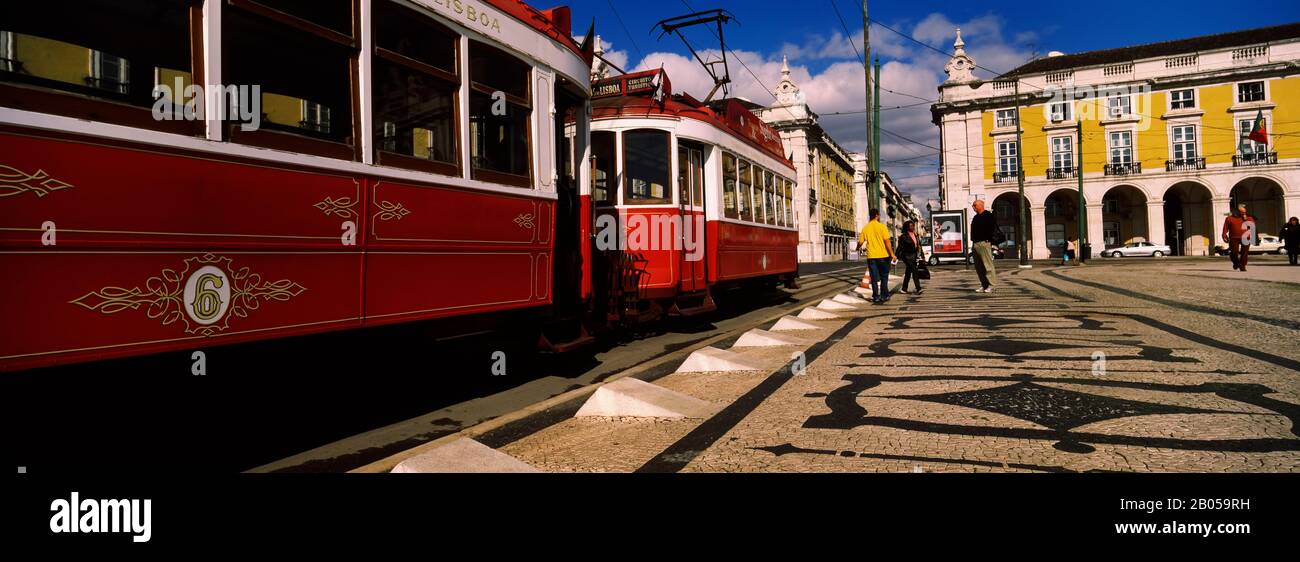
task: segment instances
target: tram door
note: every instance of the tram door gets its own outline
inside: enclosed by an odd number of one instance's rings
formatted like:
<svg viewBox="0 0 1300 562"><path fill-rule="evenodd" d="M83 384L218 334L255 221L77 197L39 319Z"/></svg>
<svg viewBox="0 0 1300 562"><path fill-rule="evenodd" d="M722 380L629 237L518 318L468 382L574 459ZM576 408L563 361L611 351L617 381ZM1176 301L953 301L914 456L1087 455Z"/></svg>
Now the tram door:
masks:
<svg viewBox="0 0 1300 562"><path fill-rule="evenodd" d="M679 233L682 251L678 252L681 272L680 290L684 292L704 291L707 285L705 233L705 213L703 155L703 146L679 140L678 159L679 210L682 218L682 227Z"/></svg>
<svg viewBox="0 0 1300 562"><path fill-rule="evenodd" d="M555 262L553 270L554 304L562 316L571 313L577 309L581 300L582 278L582 262L580 232L580 214L581 206L577 180L578 172L575 154L580 154L584 148L582 139L577 138L578 127L573 128L570 135L565 126L583 117L583 100L565 80L559 79L555 88L554 137L557 201L554 248Z"/></svg>

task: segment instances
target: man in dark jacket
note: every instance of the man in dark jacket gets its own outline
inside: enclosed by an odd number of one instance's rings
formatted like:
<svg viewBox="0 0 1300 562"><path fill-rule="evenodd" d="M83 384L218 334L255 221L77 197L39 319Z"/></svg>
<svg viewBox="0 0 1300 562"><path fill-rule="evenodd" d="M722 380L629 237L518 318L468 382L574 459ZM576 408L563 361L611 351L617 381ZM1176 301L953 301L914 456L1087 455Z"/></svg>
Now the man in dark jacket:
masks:
<svg viewBox="0 0 1300 562"><path fill-rule="evenodd" d="M1300 255L1300 218L1295 217L1291 217L1285 226L1283 226L1280 233L1280 237L1284 243L1284 246L1288 255L1290 265L1295 266Z"/></svg>
<svg viewBox="0 0 1300 562"><path fill-rule="evenodd" d="M996 271L993 259L992 247L997 225L993 213L987 211L983 200L976 200L973 205L975 215L971 222L970 237L976 257L975 261L976 271L982 287L974 291L981 293L991 293L997 281Z"/></svg>

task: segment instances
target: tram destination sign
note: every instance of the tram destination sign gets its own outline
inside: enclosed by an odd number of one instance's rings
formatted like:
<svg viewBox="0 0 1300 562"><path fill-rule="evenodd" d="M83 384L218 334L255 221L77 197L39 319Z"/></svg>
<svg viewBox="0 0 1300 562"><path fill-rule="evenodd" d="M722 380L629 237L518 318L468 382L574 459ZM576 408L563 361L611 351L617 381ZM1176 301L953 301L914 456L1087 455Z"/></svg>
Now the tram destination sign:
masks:
<svg viewBox="0 0 1300 562"><path fill-rule="evenodd" d="M670 94L670 87L666 76L661 77L661 73L658 69L649 71L639 72L599 81L593 84L592 98L610 97L643 93L652 93L662 89L665 95Z"/></svg>

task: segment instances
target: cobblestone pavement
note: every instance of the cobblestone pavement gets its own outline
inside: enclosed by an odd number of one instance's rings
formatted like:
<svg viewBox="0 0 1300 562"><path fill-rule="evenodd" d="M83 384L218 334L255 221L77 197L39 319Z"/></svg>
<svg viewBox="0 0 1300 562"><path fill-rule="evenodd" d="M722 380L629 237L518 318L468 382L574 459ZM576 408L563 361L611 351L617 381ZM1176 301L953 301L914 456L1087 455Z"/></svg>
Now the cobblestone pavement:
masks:
<svg viewBox="0 0 1300 562"><path fill-rule="evenodd" d="M763 364L778 365L800 351L808 364L803 374L793 373L790 365L765 371L672 374L653 381L657 385L718 404L723 409L708 419L572 418L503 446L501 450L546 471L683 472L1145 471L1166 472L1300 472L1300 353L1294 321L1300 318L1300 283L1221 278L1217 262L1147 261L1003 271L993 294L972 293L977 284L973 271L938 268L922 296L898 294L886 305L862 304L832 320L813 321L820 328L790 333L813 343L799 346L730 349Z"/></svg>

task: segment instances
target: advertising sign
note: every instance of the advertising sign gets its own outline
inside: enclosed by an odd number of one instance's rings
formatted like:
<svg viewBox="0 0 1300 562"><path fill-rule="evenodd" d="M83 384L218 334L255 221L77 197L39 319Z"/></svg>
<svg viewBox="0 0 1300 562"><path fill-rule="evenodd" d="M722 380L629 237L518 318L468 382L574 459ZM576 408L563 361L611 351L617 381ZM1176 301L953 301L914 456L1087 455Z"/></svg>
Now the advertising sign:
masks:
<svg viewBox="0 0 1300 562"><path fill-rule="evenodd" d="M940 257L965 256L968 252L968 248L966 232L966 213L963 209L959 211L934 211L931 216L932 224L933 255Z"/></svg>

